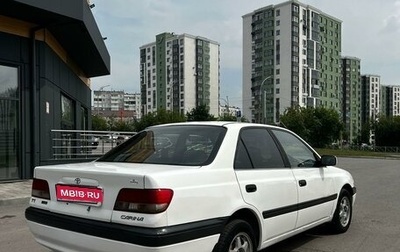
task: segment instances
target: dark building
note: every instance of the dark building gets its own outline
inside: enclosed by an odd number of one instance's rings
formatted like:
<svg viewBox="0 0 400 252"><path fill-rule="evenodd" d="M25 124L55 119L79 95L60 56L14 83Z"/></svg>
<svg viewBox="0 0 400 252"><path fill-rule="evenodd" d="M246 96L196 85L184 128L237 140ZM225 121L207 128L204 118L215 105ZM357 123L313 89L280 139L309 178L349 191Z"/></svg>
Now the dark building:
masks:
<svg viewBox="0 0 400 252"><path fill-rule="evenodd" d="M110 57L94 18L87 0L1 0L0 5L0 182L5 181L31 178L35 166L49 163L52 157L52 144L51 129L75 129L82 130L90 128L91 100L90 78L110 74Z"/></svg>

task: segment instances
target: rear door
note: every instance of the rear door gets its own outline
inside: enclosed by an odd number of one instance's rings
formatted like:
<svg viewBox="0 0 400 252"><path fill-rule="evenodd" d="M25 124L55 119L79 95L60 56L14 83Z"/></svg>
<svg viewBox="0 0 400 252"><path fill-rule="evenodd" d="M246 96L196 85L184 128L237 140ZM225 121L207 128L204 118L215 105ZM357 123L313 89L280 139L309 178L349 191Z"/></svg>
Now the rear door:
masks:
<svg viewBox="0 0 400 252"><path fill-rule="evenodd" d="M294 229L296 224L297 212L296 208L297 200L297 188L295 179L290 167L285 167L282 157L274 141L266 128L261 128L249 127L241 130L237 146L234 166L236 174L240 187L245 202L255 207L259 212L262 217L262 223L263 227L262 238L263 242Z"/></svg>
<svg viewBox="0 0 400 252"><path fill-rule="evenodd" d="M298 218L296 226L298 228L323 220L329 217L332 212L337 195L334 191L335 189L332 176L329 175L329 170L323 167L319 167L318 162L318 158L312 150L297 137L289 132L281 130L272 130L282 146L290 162L296 181L298 188L299 199L298 210Z"/></svg>

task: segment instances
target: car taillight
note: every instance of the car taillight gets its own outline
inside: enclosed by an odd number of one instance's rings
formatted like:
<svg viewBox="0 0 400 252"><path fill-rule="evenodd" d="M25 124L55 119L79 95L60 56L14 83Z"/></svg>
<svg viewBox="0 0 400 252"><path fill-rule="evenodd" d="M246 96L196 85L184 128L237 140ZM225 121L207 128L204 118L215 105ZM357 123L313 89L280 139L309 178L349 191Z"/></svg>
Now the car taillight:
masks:
<svg viewBox="0 0 400 252"><path fill-rule="evenodd" d="M36 197L50 200L50 193L48 183L46 180L38 179L33 179L32 186L32 197Z"/></svg>
<svg viewBox="0 0 400 252"><path fill-rule="evenodd" d="M120 190L114 206L114 210L123 211L154 214L159 213L165 211L168 207L172 199L173 193L172 189L131 189L125 188Z"/></svg>

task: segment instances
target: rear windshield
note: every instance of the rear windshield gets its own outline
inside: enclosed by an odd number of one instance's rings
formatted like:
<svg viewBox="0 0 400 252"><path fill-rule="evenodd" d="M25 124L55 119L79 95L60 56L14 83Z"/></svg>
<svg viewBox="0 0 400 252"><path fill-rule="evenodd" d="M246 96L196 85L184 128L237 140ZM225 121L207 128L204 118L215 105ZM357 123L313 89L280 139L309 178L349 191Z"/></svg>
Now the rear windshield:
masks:
<svg viewBox="0 0 400 252"><path fill-rule="evenodd" d="M114 162L145 163L180 165L191 165L195 166L208 164L212 162L219 148L226 131L225 127L213 126L201 126L197 125L179 126L167 126L150 128L137 134L119 146L109 152L97 161Z"/></svg>

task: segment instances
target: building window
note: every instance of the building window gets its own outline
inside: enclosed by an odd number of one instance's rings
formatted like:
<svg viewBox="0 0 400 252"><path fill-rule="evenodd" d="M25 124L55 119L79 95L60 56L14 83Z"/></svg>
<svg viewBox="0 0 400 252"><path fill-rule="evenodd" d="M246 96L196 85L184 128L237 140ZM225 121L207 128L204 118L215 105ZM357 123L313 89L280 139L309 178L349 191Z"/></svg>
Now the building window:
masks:
<svg viewBox="0 0 400 252"><path fill-rule="evenodd" d="M280 10L278 10L280 9L276 10L276 16L280 16Z"/></svg>
<svg viewBox="0 0 400 252"><path fill-rule="evenodd" d="M83 130L87 130L89 129L88 120L88 109L84 107L81 106L81 127Z"/></svg>
<svg viewBox="0 0 400 252"><path fill-rule="evenodd" d="M61 129L74 129L74 104L73 100L63 95L61 95Z"/></svg>

